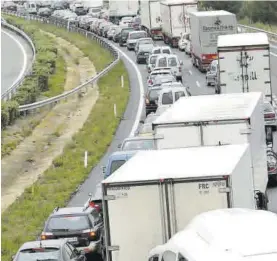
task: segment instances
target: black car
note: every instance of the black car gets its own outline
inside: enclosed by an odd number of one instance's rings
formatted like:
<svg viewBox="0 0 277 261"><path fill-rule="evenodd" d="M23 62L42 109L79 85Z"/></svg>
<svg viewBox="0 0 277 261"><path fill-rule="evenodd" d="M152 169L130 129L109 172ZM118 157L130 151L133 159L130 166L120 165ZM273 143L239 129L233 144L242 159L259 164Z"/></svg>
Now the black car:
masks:
<svg viewBox="0 0 277 261"><path fill-rule="evenodd" d="M145 103L146 117L149 114L153 112L155 113L157 109L157 102L159 97L159 93L161 89L161 87L154 87L150 89L149 89L145 97Z"/></svg>
<svg viewBox="0 0 277 261"><path fill-rule="evenodd" d="M103 235L103 220L99 210L88 205L89 206L81 207L56 208L46 221L43 231L40 236L41 240L52 239L66 238L70 243L80 251L83 250L87 254L97 253L101 253L101 247L100 242Z"/></svg>
<svg viewBox="0 0 277 261"><path fill-rule="evenodd" d="M119 45L122 46L126 43L128 36L129 32L134 31L135 31L134 28L128 27L124 28L123 28L120 33L119 38Z"/></svg>
<svg viewBox="0 0 277 261"><path fill-rule="evenodd" d="M23 261L44 260L67 261L85 261L87 260L83 251L79 251L75 248L65 239L59 239L57 240L49 240L37 241L27 242L22 245L19 249L15 256L13 256L13 261Z"/></svg>

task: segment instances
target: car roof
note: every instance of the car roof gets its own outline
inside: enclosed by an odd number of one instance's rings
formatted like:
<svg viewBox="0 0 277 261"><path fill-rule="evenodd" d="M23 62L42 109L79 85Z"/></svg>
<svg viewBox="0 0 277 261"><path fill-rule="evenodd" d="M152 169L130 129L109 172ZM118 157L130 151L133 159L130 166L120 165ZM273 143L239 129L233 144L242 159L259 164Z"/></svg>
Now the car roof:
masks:
<svg viewBox="0 0 277 261"><path fill-rule="evenodd" d="M130 150L131 151L125 150L123 151L117 151L113 153L109 156L109 160L120 160L126 157L126 156L130 156L136 153L136 151Z"/></svg>
<svg viewBox="0 0 277 261"><path fill-rule="evenodd" d="M51 216L55 216L71 214L88 214L86 213L91 212L91 208L89 209L84 209L84 207L69 207L67 208L59 208L51 214Z"/></svg>
<svg viewBox="0 0 277 261"><path fill-rule="evenodd" d="M26 242L20 247L19 251L26 249L34 248L38 248L42 246L43 247L59 247L67 240L63 239L51 239L51 240L33 241Z"/></svg>
<svg viewBox="0 0 277 261"><path fill-rule="evenodd" d="M148 37L146 37L138 39L138 42L144 40L152 40L153 42L152 38Z"/></svg>
<svg viewBox="0 0 277 261"><path fill-rule="evenodd" d="M151 75L163 73L171 73L171 70L167 69L164 69L160 70L154 70L149 74Z"/></svg>
<svg viewBox="0 0 277 261"><path fill-rule="evenodd" d="M182 91L187 92L187 89L183 87L173 87L175 88L169 87L164 87L163 89L162 87L161 93L165 93L171 91L175 92Z"/></svg>
<svg viewBox="0 0 277 261"><path fill-rule="evenodd" d="M124 141L130 141L135 140L133 141L140 140L146 140L153 139L153 136L152 138L148 137L140 137L136 136L134 137L130 137L125 139Z"/></svg>

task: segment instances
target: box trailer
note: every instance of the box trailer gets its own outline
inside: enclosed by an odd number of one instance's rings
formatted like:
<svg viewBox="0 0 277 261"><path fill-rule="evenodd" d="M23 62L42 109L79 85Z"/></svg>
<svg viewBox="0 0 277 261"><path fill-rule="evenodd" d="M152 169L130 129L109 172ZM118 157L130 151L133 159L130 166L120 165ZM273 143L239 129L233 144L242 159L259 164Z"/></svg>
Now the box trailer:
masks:
<svg viewBox="0 0 277 261"><path fill-rule="evenodd" d="M263 100L262 93L258 92L242 93L200 96L182 97L153 122L153 131L155 139L155 145L157 149L179 148L201 146L208 146L249 143L251 151L253 166L254 185L260 200L257 203L260 208L266 208L266 191L268 180L267 165L266 144L263 109Z"/></svg>
<svg viewBox="0 0 277 261"><path fill-rule="evenodd" d="M217 47L218 54L219 78L218 93L230 93L253 92L263 92L265 99L272 103L272 89L271 82L270 59L270 46L268 36L264 33L244 33L240 34L219 36Z"/></svg>
<svg viewBox="0 0 277 261"><path fill-rule="evenodd" d="M190 25L189 12L197 12L197 1L189 0L170 0L166 1L162 1L161 4L162 29L163 36L164 38L164 42L172 47L178 47L178 42L180 38L182 33L190 33Z"/></svg>
<svg viewBox="0 0 277 261"><path fill-rule="evenodd" d="M192 60L192 64L198 68L202 72L206 71L210 64L213 60L217 59L217 39L219 35L231 34L235 34L237 31L237 24L236 15L226 11L221 10L217 11L190 12L191 38L191 44L192 50L191 54Z"/></svg>
<svg viewBox="0 0 277 261"><path fill-rule="evenodd" d="M141 17L141 28L147 32L154 40L159 39L163 39L162 30L161 14L160 7L160 1L162 0L145 0L141 1L140 9Z"/></svg>
<svg viewBox="0 0 277 261"><path fill-rule="evenodd" d="M121 18L130 16L133 17L137 15L139 10L139 1L137 0L125 0L121 1L115 0L109 0L109 17L112 22L116 22L120 20L121 20Z"/></svg>
<svg viewBox="0 0 277 261"><path fill-rule="evenodd" d="M198 214L206 211L223 208L240 207L255 209L255 205L250 151L248 143L238 145L218 146L149 151L143 151L139 152L109 177L102 182L103 200L103 209L105 232L106 255L107 261L136 261L147 260L148 252L156 245L164 243L180 230L184 229L190 220Z"/></svg>

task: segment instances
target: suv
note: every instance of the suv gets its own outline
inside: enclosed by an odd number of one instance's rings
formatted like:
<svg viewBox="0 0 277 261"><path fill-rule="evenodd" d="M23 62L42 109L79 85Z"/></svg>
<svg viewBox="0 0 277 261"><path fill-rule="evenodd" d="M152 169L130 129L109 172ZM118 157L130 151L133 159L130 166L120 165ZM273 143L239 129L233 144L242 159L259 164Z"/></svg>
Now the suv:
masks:
<svg viewBox="0 0 277 261"><path fill-rule="evenodd" d="M67 261L85 261L87 260L83 251L79 251L64 239L58 239L60 240L55 240L33 241L24 243L19 249L15 256L11 257L13 261L31 260L44 260Z"/></svg>
<svg viewBox="0 0 277 261"><path fill-rule="evenodd" d="M145 38L147 37L147 33L144 31L132 31L134 32L130 32L128 36L127 43L127 49L130 50L134 50L135 48L136 42L137 44L138 39Z"/></svg>
<svg viewBox="0 0 277 261"><path fill-rule="evenodd" d="M129 32L135 31L133 30L135 29L128 27L126 28L122 28L122 29L119 36L119 45L122 46L125 44L126 44L127 39Z"/></svg>
<svg viewBox="0 0 277 261"><path fill-rule="evenodd" d="M98 209L90 206L86 206L84 207L75 207L61 208L57 207L49 217L46 222L43 230L40 237L41 240L52 239L66 238L76 249L80 251L84 251L86 254L90 254L96 252L100 253L101 251L100 239L102 238L103 226L103 221Z"/></svg>

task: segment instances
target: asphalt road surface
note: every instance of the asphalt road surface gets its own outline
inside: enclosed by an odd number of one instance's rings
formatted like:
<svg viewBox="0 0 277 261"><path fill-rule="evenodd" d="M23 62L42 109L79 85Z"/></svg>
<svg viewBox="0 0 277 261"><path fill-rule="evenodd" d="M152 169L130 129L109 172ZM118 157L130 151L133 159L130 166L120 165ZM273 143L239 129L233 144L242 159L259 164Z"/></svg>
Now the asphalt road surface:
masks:
<svg viewBox="0 0 277 261"><path fill-rule="evenodd" d="M32 52L31 48L25 40L21 37L15 33L5 28L1 28L1 38L2 36L1 45L1 69L2 67L1 74L1 91L2 93L8 89L20 79L21 79L23 75L31 61L32 57Z"/></svg>
<svg viewBox="0 0 277 261"><path fill-rule="evenodd" d="M126 49L126 47L120 47L116 44L117 47L125 54L122 57L127 69L128 69L131 86L131 90L130 99L123 119L116 133L113 141L104 156L99 163L91 172L87 180L79 188L78 192L74 195L69 203L69 206L82 206L88 198L88 193L94 193L97 184L103 180L103 176L101 167L106 165L107 160L110 154L117 150L118 145L122 142L124 138L128 137L131 130L136 119L139 102L140 93L139 86L139 78L136 74L136 71L132 65L133 63L128 60L125 56L127 55L135 63L135 53ZM190 59L184 52L180 52L177 48L172 50L178 55L180 60L183 60L183 81L189 85L192 95L205 95L214 94L214 87L207 87L205 81L205 75L192 66ZM271 66L273 90L277 96L277 46L271 49L272 53L271 58ZM269 206L271 210L277 213L277 188L274 187L269 190ZM148 74L145 65L137 65L142 77L145 91L147 90L146 79ZM163 42L157 42L158 45L164 45ZM277 151L277 146L274 150ZM145 116L145 113L141 114Z"/></svg>

